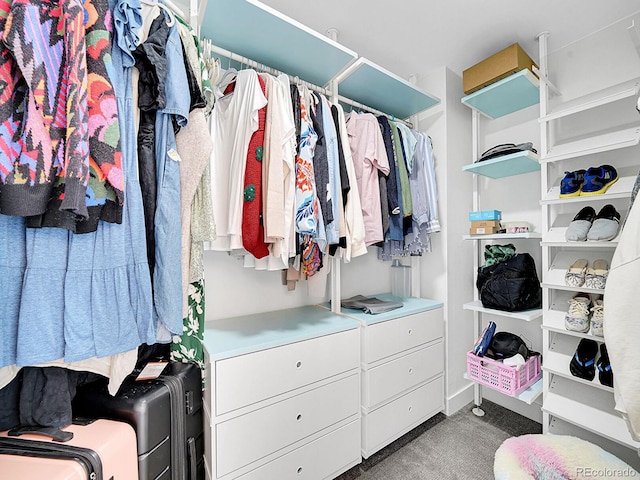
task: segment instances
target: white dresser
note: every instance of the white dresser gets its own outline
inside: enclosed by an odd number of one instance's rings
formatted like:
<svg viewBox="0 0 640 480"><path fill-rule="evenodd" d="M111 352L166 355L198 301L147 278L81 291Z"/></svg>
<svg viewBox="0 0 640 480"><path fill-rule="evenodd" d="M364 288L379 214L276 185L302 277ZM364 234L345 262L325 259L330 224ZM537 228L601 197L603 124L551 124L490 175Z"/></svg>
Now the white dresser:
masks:
<svg viewBox="0 0 640 480"><path fill-rule="evenodd" d="M444 409L444 379L443 304L428 299L411 298L402 300L404 306L400 309L376 315L366 314L358 310L343 309L341 313L360 322L361 350L362 434L362 456L366 458ZM374 297L384 300L397 300L389 295L381 294Z"/></svg>
<svg viewBox="0 0 640 480"><path fill-rule="evenodd" d="M276 480L291 479L321 480L333 478L360 462L360 340L359 323L319 307L309 306L292 309L233 318L207 323L205 333L206 388L204 394L205 416L205 464L208 479Z"/></svg>

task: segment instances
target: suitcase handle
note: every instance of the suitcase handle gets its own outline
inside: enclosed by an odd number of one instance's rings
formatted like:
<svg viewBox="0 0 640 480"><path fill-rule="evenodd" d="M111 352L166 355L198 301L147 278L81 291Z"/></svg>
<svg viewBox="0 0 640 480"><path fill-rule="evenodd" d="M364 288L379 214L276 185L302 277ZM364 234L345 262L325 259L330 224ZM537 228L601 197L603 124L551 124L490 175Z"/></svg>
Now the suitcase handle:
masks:
<svg viewBox="0 0 640 480"><path fill-rule="evenodd" d="M197 471L196 444L195 438L189 437L187 440L188 455L189 467L189 474L190 480L196 480Z"/></svg>
<svg viewBox="0 0 640 480"><path fill-rule="evenodd" d="M56 442L66 442L72 439L74 435L72 432L62 431L61 429L53 427L20 426L12 429L8 432L8 436L17 437L24 434L34 434L49 437Z"/></svg>

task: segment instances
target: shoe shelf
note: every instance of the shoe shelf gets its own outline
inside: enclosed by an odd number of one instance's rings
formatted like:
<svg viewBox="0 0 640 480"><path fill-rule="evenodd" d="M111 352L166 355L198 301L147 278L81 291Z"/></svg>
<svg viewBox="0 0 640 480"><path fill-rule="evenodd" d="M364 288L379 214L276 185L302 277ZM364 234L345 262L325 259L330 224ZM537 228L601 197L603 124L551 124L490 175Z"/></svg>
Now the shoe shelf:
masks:
<svg viewBox="0 0 640 480"><path fill-rule="evenodd" d="M462 103L492 119L498 118L539 103L540 99L539 92L539 80L530 70L525 69L466 96L461 99Z"/></svg>
<svg viewBox="0 0 640 480"><path fill-rule="evenodd" d="M594 364L595 375L592 380L585 379L571 375L569 366L578 345L579 340L574 337L566 336L555 336L551 338L551 346L544 358L544 364L542 368L547 371L554 374L582 384L598 388L607 392L613 393L613 388L601 384L599 380L598 371ZM596 360L600 357L598 353Z"/></svg>
<svg viewBox="0 0 640 480"><path fill-rule="evenodd" d="M590 404L584 403L556 393L548 392L544 398L543 411L553 416L570 423L578 425L582 428L625 446L636 449L640 447L640 442L634 441L628 431L626 422L612 410L604 410ZM594 396L586 395L584 399L587 403ZM594 390L589 386L585 386L592 391Z"/></svg>
<svg viewBox="0 0 640 480"><path fill-rule="evenodd" d="M574 436L595 444L607 451L613 454L633 467L637 470L639 469L639 459L637 451L619 443L606 439L595 433L584 429L580 426L566 421L556 417L551 417L549 422L548 433L559 435L569 435Z"/></svg>
<svg viewBox="0 0 640 480"><path fill-rule="evenodd" d="M521 320L529 322L539 318L542 316L542 309L535 309L517 312L510 312L486 308L481 304L483 303L479 300L474 301L463 304L463 309L475 311L483 313Z"/></svg>
<svg viewBox="0 0 640 480"><path fill-rule="evenodd" d="M635 79L616 85L563 103L556 106L546 115L538 119L541 123L562 118L571 115L609 104L630 97L636 97L640 91L640 80Z"/></svg>
<svg viewBox="0 0 640 480"><path fill-rule="evenodd" d="M600 343L604 343L604 337L599 337L588 332L586 333L567 330L564 325L564 320L566 312L569 306L567 302L567 309L564 311L558 311L550 310L544 313L544 322L541 329L548 331L577 338L584 338L593 340ZM545 355L545 366L547 359Z"/></svg>
<svg viewBox="0 0 640 480"><path fill-rule="evenodd" d="M558 144L551 147L547 153L542 155L540 159L540 163L548 163L604 152L637 145L640 141L640 126L633 126L633 127L611 132L604 133L599 135L592 135L576 140Z"/></svg>
<svg viewBox="0 0 640 480"><path fill-rule="evenodd" d="M578 292L596 294L604 295L604 289L596 289L581 287L573 287L558 283L542 282L541 287L545 288L558 290Z"/></svg>
<svg viewBox="0 0 640 480"><path fill-rule="evenodd" d="M567 241L565 236L567 228L577 212L561 214L558 214L549 230L542 236L541 246L557 247L580 248L614 248L617 246L619 234L611 240L607 241L597 241L593 240L579 241ZM627 212L620 212L621 218L625 218Z"/></svg>
<svg viewBox="0 0 640 480"><path fill-rule="evenodd" d="M510 398L515 398L529 405L533 404L539 397L542 393L542 386L543 384L541 376L540 379L530 386L525 390L516 396ZM465 379L477 383L473 379L469 378L466 372L463 376Z"/></svg>
<svg viewBox="0 0 640 480"><path fill-rule="evenodd" d="M545 357L545 365L542 366L542 370L550 374L561 376L570 380L597 388L613 393L613 388L601 384L597 378L597 374L593 380L588 380L573 376L570 372L569 363L572 358L571 356L562 354L557 354L549 352Z"/></svg>
<svg viewBox="0 0 640 480"><path fill-rule="evenodd" d="M493 234L471 235L464 235L463 238L465 240L494 240L517 239L542 239L542 234L538 232L527 232L525 233L503 233Z"/></svg>
<svg viewBox="0 0 640 480"><path fill-rule="evenodd" d="M542 282L544 287L560 290L578 291L592 293L603 293L603 289L596 289L581 287L575 287L566 285L565 280L565 276L568 269L576 260L583 258L588 261L588 267L592 265L595 260L600 259L606 260L610 266L613 253L610 249L603 249L593 250L589 249L573 250L567 250L558 251L547 270L543 270L543 275Z"/></svg>
<svg viewBox="0 0 640 480"><path fill-rule="evenodd" d="M463 166L463 171L469 172L495 179L518 175L540 170L539 155L531 151L524 151L498 157L483 161Z"/></svg>
<svg viewBox="0 0 640 480"><path fill-rule="evenodd" d="M560 185L553 185L544 195L540 202L543 205L573 203L582 203L593 202L597 200L606 201L613 199L626 198L630 198L631 193L637 176L620 176L616 182L608 188L605 193L597 195L560 198Z"/></svg>

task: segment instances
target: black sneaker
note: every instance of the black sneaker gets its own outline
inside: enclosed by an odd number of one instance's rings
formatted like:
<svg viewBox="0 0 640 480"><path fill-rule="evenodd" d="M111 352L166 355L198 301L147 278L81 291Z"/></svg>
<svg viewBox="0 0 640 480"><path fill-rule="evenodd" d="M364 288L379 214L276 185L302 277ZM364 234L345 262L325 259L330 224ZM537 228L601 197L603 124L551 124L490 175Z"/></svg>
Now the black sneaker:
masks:
<svg viewBox="0 0 640 480"><path fill-rule="evenodd" d="M600 351L601 353L597 363L597 368L599 372L599 380L601 384L606 386L613 387L613 374L611 368L609 359L607 349L605 344L600 344Z"/></svg>
<svg viewBox="0 0 640 480"><path fill-rule="evenodd" d="M572 375L590 381L594 379L595 375L595 358L598 352L598 343L593 340L587 339L581 339L574 355L570 363L570 371Z"/></svg>
<svg viewBox="0 0 640 480"><path fill-rule="evenodd" d="M568 227L565 233L565 237L567 241L586 241L588 233L596 216L596 213L594 208L590 206L585 206L577 213Z"/></svg>
<svg viewBox="0 0 640 480"><path fill-rule="evenodd" d="M569 172L565 172L565 175L561 181L560 190L560 198L573 197L581 195L582 187L584 180L584 175L586 174L586 170L583 169L575 171Z"/></svg>
<svg viewBox="0 0 640 480"><path fill-rule="evenodd" d="M620 215L613 205L607 203L597 214L587 235L587 240L604 241L611 240L617 235L620 223Z"/></svg>
<svg viewBox="0 0 640 480"><path fill-rule="evenodd" d="M619 179L616 169L610 165L604 165L597 167L590 167L584 175L580 195L583 196L591 196L605 193L609 187L615 183Z"/></svg>

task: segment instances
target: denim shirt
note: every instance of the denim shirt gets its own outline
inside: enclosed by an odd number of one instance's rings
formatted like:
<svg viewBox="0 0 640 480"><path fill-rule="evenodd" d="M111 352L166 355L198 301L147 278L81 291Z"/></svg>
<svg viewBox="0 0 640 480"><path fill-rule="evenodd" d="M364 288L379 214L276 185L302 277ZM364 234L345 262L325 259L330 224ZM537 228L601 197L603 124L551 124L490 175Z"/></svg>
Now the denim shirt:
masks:
<svg viewBox="0 0 640 480"><path fill-rule="evenodd" d="M190 105L190 99L181 41L177 27L174 23L170 30L166 46L167 66L167 75L165 85L166 106L157 112L156 119L157 209L155 215L156 264L153 275L155 316L158 321L158 341L171 341L167 331L172 334L181 334L183 326L182 309L181 236L181 215L179 161L175 138L174 123L181 128L187 124Z"/></svg>

